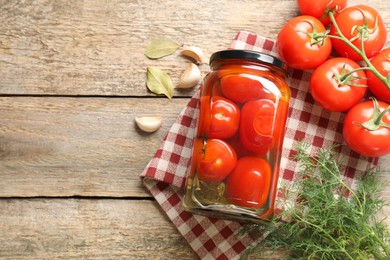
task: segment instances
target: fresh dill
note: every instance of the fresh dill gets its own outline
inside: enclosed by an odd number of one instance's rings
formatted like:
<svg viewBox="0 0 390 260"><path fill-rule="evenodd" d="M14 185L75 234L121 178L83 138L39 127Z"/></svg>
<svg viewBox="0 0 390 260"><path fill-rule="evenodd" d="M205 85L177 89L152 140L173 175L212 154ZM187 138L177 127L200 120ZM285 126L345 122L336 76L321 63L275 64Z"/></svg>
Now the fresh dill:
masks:
<svg viewBox="0 0 390 260"><path fill-rule="evenodd" d="M297 148L296 159L301 166L293 185L285 196L286 202L294 199L295 203L293 207L288 207L270 223L266 226L254 225L248 225L241 232L253 234L261 230L258 234L267 234L263 240L246 251L244 258L260 254L264 257L268 257L276 250L282 250L287 252L285 259L390 259L390 252L389 239L390 232L384 220L379 220L377 213L381 211L385 204L384 200L380 198L380 191L387 185L380 180L378 169L369 170L359 178L354 189L346 182L341 172L334 147L319 150L314 154L310 153L307 145L301 143Z"/></svg>

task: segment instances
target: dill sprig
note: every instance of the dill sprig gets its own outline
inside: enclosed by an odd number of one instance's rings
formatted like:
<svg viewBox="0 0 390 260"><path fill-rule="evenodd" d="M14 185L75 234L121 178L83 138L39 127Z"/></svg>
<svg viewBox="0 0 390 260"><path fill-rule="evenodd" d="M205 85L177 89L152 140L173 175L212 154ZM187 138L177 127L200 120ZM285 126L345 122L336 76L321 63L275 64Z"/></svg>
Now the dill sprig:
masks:
<svg viewBox="0 0 390 260"><path fill-rule="evenodd" d="M357 178L357 184L355 189L348 185L342 174L334 147L319 150L313 154L309 153L308 145L301 143L297 148L296 159L300 166L300 170L297 174L297 178L284 195L286 202L294 201L294 205L286 208L280 215L276 216L272 222L265 226L257 225L247 225L241 233L259 234L264 235L263 240L246 251L244 258L258 254L265 256L263 253L282 249L288 253L285 259L390 259L390 249L389 242L390 232L384 220L379 220L377 213L383 209L385 202L379 194L386 184L379 177L379 169L371 169Z"/></svg>

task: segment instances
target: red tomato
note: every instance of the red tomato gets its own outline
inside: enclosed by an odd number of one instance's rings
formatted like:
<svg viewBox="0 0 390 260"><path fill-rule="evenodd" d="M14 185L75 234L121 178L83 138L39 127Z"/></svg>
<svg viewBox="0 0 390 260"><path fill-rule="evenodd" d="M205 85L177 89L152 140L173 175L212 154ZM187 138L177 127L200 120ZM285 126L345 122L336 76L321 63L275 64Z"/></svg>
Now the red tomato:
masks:
<svg viewBox="0 0 390 260"><path fill-rule="evenodd" d="M390 89L377 77L370 71L368 70L366 73L368 79L367 83L370 90L377 98L385 101L390 102ZM383 50L371 60L372 65L384 76L387 77L387 76L390 72L390 48L388 48Z"/></svg>
<svg viewBox="0 0 390 260"><path fill-rule="evenodd" d="M366 22L367 24L367 29L373 31L367 34L367 37L364 41L364 50L368 58L375 56L383 47L386 42L387 36L386 28L381 17L376 10L371 7L364 5L356 5L345 9L338 14L336 18L336 22L342 34L348 39L352 39L358 35L358 28L363 27ZM354 50L341 40L332 38L332 45L338 54L344 57L357 61L362 60L361 56ZM361 39L359 38L352 41L352 42L357 48L361 50ZM338 36L336 27L333 25L331 29L330 34L334 36Z"/></svg>
<svg viewBox="0 0 390 260"><path fill-rule="evenodd" d="M240 135L239 133L237 134L231 138L225 141L227 142L233 147L236 153L238 158L240 158L244 156L252 155L256 155L256 153L247 149L242 143L240 139Z"/></svg>
<svg viewBox="0 0 390 260"><path fill-rule="evenodd" d="M218 139L208 139L204 147L204 152L199 160L198 177L201 181L210 182L219 182L224 180L234 168L237 162L237 156L234 150L230 145L223 141Z"/></svg>
<svg viewBox="0 0 390 260"><path fill-rule="evenodd" d="M273 134L275 114L275 105L272 101L265 99L250 101L244 104L241 111L240 136L240 139L243 145L249 150L254 152L263 154L267 152L270 148L272 143L273 138Z"/></svg>
<svg viewBox="0 0 390 260"><path fill-rule="evenodd" d="M205 115L210 115L210 96L206 95L205 96L201 96L199 100L199 114L197 124L197 136L202 137L206 136L206 132L210 125L210 120L212 119L208 116Z"/></svg>
<svg viewBox="0 0 390 260"><path fill-rule="evenodd" d="M345 77L348 73L361 67L355 62L346 58L339 57L330 59L316 68L312 74L310 81L310 87L311 93L316 102L324 108L330 111L337 112L342 112L347 110L360 101L365 94L367 87L367 82L365 74L362 70L357 71L350 75Z"/></svg>
<svg viewBox="0 0 390 260"><path fill-rule="evenodd" d="M379 101L376 109L373 101L366 101L356 105L350 109L345 118L343 129L343 135L346 142L351 149L365 156L372 157L379 157L390 153L390 125L386 126L381 126L377 124L372 120L371 123L373 126L372 130L365 129L361 124L363 124L371 120L374 114L374 121L378 116L379 112L384 110L390 105L384 102ZM388 110L383 117L382 122L386 124L390 124L390 113Z"/></svg>
<svg viewBox="0 0 390 260"><path fill-rule="evenodd" d="M279 56L289 67L302 70L312 69L323 63L329 56L332 49L331 40L328 38L324 38L327 29L324 26L317 18L310 16L298 16L287 22L279 33L277 39L276 45Z"/></svg>
<svg viewBox="0 0 390 260"><path fill-rule="evenodd" d="M195 138L193 141L193 152L192 154L190 166L191 170L190 169L189 174L187 177L192 178L197 170L198 165L200 158L202 158L204 143L204 142L203 138Z"/></svg>
<svg viewBox="0 0 390 260"><path fill-rule="evenodd" d="M208 138L229 138L236 134L238 130L240 121L240 110L236 104L227 99L220 97L211 97L211 116L209 128L206 134Z"/></svg>
<svg viewBox="0 0 390 260"><path fill-rule="evenodd" d="M269 196L271 181L271 167L267 161L261 158L252 156L246 156L248 157L243 157L238 160L237 165L226 181L226 191L227 197L231 203L241 206L253 208L260 208L265 204Z"/></svg>
<svg viewBox="0 0 390 260"><path fill-rule="evenodd" d="M264 88L262 83L258 79L251 77L246 77L242 74L240 75L228 75L221 78L221 88L222 92L227 98L231 100L239 103L243 103L248 101L267 97L272 99L273 95L268 90Z"/></svg>
<svg viewBox="0 0 390 260"><path fill-rule="evenodd" d="M298 6L301 14L304 15L308 15L313 16L320 20L325 26L329 25L331 21L327 13L329 10L333 10L336 12L338 12L346 7L347 3L347 0L314 0L316 1L310 0L298 0Z"/></svg>

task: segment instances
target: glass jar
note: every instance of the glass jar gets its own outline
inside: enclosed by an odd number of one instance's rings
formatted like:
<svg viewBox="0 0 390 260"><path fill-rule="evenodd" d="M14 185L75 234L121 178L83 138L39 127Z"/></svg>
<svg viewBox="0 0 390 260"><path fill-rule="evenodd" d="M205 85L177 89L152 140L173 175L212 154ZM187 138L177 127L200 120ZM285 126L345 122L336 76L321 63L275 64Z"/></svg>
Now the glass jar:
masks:
<svg viewBox="0 0 390 260"><path fill-rule="evenodd" d="M187 175L186 188L183 204L185 210L210 216L223 218L257 222L266 222L272 218L274 211L274 204L276 195L280 162L290 95L290 89L285 80L287 76L285 64L275 57L259 52L243 50L224 50L213 54L210 58L211 72L206 75L204 79L199 102L199 115L197 123L196 136L194 137L191 163Z"/></svg>

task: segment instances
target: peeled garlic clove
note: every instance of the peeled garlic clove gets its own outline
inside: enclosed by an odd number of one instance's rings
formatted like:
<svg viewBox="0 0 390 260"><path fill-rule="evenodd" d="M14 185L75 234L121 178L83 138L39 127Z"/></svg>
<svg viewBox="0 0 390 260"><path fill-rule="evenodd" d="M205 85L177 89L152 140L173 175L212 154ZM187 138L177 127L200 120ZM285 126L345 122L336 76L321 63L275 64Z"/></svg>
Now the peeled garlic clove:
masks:
<svg viewBox="0 0 390 260"><path fill-rule="evenodd" d="M190 88L196 86L199 82L201 78L201 73L199 69L196 64L191 63L186 69L181 76L178 83L177 88Z"/></svg>
<svg viewBox="0 0 390 260"><path fill-rule="evenodd" d="M202 50L198 47L185 47L181 52L182 55L189 57L195 60L197 64L200 64L205 63L205 56Z"/></svg>
<svg viewBox="0 0 390 260"><path fill-rule="evenodd" d="M135 120L136 123L140 129L146 132L153 132L157 130L161 127L162 123L162 117L160 116L152 116L148 117L147 116L143 117L136 117Z"/></svg>

